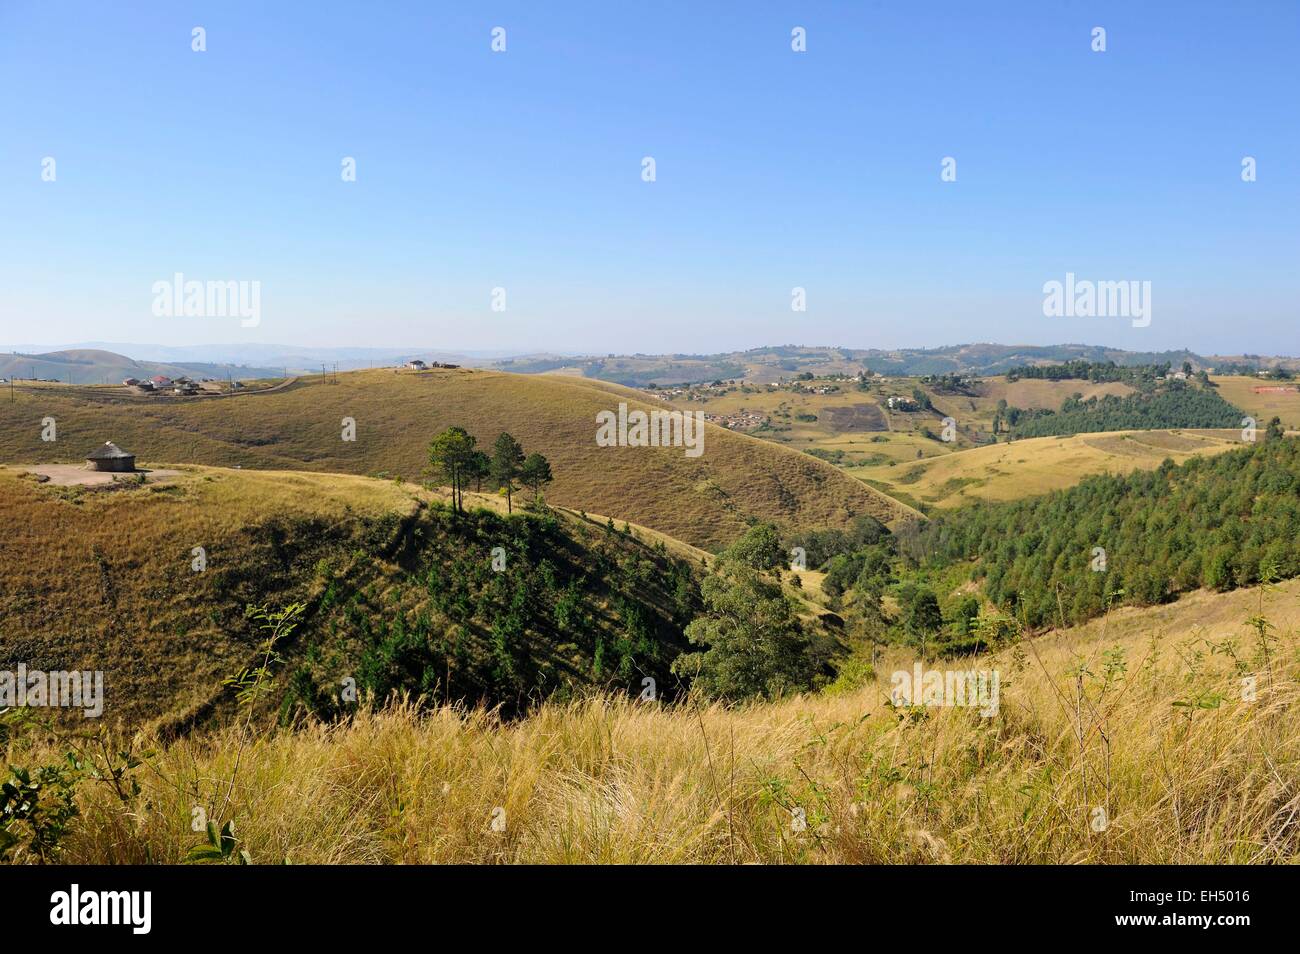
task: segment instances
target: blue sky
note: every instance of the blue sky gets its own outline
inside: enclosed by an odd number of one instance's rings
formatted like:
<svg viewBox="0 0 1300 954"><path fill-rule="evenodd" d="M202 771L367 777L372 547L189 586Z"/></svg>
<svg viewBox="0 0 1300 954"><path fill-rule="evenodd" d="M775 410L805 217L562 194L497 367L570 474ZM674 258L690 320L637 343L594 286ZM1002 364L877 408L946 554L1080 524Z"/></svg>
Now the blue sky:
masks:
<svg viewBox="0 0 1300 954"><path fill-rule="evenodd" d="M1089 2L541 3L0 2L0 345L35 341L240 342L596 352L706 352L788 342L866 347L930 346L969 341L1102 343L1142 350L1187 347L1205 353L1297 353L1300 286L1300 2ZM1151 281L1152 324L1139 329L1123 318L1044 318L1042 285L1069 272L1086 279ZM261 321L254 329L227 318L155 317L150 286L179 272L192 279L260 281ZM1257 158L1258 181L1241 182L1242 156ZM807 288L807 312L790 310L792 287ZM957 182L939 181L944 156L957 159ZM792 27L807 29L807 53L791 51ZM492 27L506 28L506 53L490 51ZM1107 51L1091 51L1092 27L1106 28ZM506 312L491 311L491 288L506 288ZM341 160L356 158L357 182L341 181ZM641 181L642 157L655 157L657 181ZM207 52L191 50L192 27L206 29ZM56 181L41 181L45 156L56 159Z"/></svg>

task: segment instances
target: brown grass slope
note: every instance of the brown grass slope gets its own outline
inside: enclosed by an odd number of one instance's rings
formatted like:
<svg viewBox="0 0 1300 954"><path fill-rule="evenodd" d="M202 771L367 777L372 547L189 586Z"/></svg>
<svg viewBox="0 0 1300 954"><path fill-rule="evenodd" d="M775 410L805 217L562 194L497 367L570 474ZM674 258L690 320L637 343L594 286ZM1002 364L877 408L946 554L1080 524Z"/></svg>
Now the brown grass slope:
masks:
<svg viewBox="0 0 1300 954"><path fill-rule="evenodd" d="M346 476L194 470L173 484L98 491L45 488L10 469L0 469L0 579L0 667L22 661L35 670L83 669L104 670L110 715L132 722L201 705L224 679L252 661L257 632L242 620L242 597L255 598L256 585L231 587L230 599L218 596L219 581L229 568L249 564L268 544L255 538L269 520L300 519L337 523L351 517L413 512L416 498L388 482ZM289 571L256 582L283 588L284 603L301 587L301 574ZM209 569L199 574L191 568L193 546L205 548Z"/></svg>
<svg viewBox="0 0 1300 954"><path fill-rule="evenodd" d="M277 392L220 399L137 398L105 389L49 387L18 392L16 402L0 402L0 460L10 462L74 461L107 439L137 454L141 462L399 475L417 480L425 470L429 439L449 425L462 424L487 448L500 431L509 431L529 450L546 454L557 478L546 494L550 503L604 513L656 529L698 546L713 548L732 541L753 518L802 527L843 525L858 514L869 514L891 524L911 515L905 507L817 460L708 425L703 457L690 460L680 448L600 448L595 445L596 412L616 409L619 399L648 410L653 406L626 390L561 376L542 377L469 370L404 373L389 370L340 374L335 385L310 377ZM58 441L42 442L40 421L50 416L58 422ZM357 422L356 442L341 441L341 420L349 416Z"/></svg>
<svg viewBox="0 0 1300 954"><path fill-rule="evenodd" d="M960 707L901 712L888 706L889 672L912 664L901 656L881 666L876 682L853 692L732 708L659 705L602 698L542 708L526 719L505 723L482 711L400 709L361 715L350 724L257 736L246 747L232 805L235 828L255 863L946 863L1293 863L1300 859L1300 657L1294 609L1300 590L1296 580L1273 591L1204 594L1152 611L1135 611L956 665L1001 672L1000 708L991 719ZM236 727L167 746L140 774L143 805L123 806L105 785L85 786L79 795L80 815L63 860L75 863L176 863L199 838L189 827L195 804L218 810L243 736ZM1244 619L1261 609L1280 627L1267 662L1260 662ZM1245 699L1235 658L1257 681L1256 696ZM38 752L10 752L10 760L37 761ZM170 782L203 779L197 792ZM505 830L489 828L495 812Z"/></svg>
<svg viewBox="0 0 1300 954"><path fill-rule="evenodd" d="M1292 388L1300 388L1300 382L1263 379L1241 376L1217 376L1212 379L1219 388L1220 396L1256 419L1258 427L1262 429L1274 416L1279 417L1284 427L1289 430L1300 430L1300 390L1288 390Z"/></svg>
<svg viewBox="0 0 1300 954"><path fill-rule="evenodd" d="M296 660L303 654L355 663L371 635L401 619L423 618L434 642L454 632L467 655L483 632L477 613L451 615L430 605L426 571L453 574L453 558L487 566L492 544L508 547L516 566L547 561L562 588L572 579L579 595L573 614L585 622L559 631L536 609L513 639L517 649L551 674L537 685L624 686L592 670L588 640L615 644L624 624L622 607L635 601L648 621L674 598L663 594L670 555L699 573L706 558L704 552L645 528L610 533L602 521L555 509L558 531L533 536L531 561L518 555L519 539L502 520L485 525L462 519L460 532L430 512L445 499L416 485L348 475L188 467L171 483L101 489L52 487L0 466L0 623L0 669L22 662L34 670L102 670L105 674L105 720L138 725L162 718L175 727L205 721L229 700L221 681L257 661L259 632L243 615L248 603L280 607L299 600L309 607L286 659ZM458 656L457 691L473 701L480 694L469 676L470 655ZM466 504L505 515L505 500L469 493ZM192 567L193 547L204 547L208 566L200 573ZM635 589L615 582L629 566L637 570ZM365 617L360 644L355 624ZM657 639L665 627L651 626Z"/></svg>
<svg viewBox="0 0 1300 954"><path fill-rule="evenodd" d="M1166 458L1181 464L1194 455L1214 455L1241 446L1238 432L1213 430L1174 430L1166 431L1116 431L1057 437L1032 438L983 446L913 462L902 461L855 468L850 472L889 491L915 499L923 506L956 507L974 500L1011 501L1070 487L1089 476L1102 473L1123 474L1140 469L1156 469Z"/></svg>

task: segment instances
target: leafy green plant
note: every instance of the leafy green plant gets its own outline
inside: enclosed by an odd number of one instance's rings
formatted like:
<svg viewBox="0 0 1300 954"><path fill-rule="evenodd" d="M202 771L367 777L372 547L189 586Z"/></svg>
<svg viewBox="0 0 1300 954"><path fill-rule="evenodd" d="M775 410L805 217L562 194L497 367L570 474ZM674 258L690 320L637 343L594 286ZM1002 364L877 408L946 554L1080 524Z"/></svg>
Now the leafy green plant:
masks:
<svg viewBox="0 0 1300 954"><path fill-rule="evenodd" d="M205 828L206 841L190 848L185 857L186 863L204 863L208 862L247 865L252 863L248 851L238 845L238 841L235 836L233 820L228 820L219 832L214 822L209 821Z"/></svg>
<svg viewBox="0 0 1300 954"><path fill-rule="evenodd" d="M39 863L49 863L57 857L72 820L80 813L74 802L80 771L75 755L68 752L65 764L40 766L34 769L10 765L8 777L0 785L0 861L9 861L29 852Z"/></svg>

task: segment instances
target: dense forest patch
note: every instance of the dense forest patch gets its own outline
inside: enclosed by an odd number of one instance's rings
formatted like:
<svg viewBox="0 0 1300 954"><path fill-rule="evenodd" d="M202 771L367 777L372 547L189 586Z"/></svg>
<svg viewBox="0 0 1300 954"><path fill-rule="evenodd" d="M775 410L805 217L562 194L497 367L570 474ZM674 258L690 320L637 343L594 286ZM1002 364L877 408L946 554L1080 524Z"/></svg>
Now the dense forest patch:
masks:
<svg viewBox="0 0 1300 954"><path fill-rule="evenodd" d="M1211 390L1183 387L1165 388L1153 393L1136 393L1121 397L1110 395L1082 400L1072 397L1065 400L1058 411L1006 408L1004 416L1013 436L1020 438L1053 436L1106 431L1181 428L1241 428L1244 413Z"/></svg>

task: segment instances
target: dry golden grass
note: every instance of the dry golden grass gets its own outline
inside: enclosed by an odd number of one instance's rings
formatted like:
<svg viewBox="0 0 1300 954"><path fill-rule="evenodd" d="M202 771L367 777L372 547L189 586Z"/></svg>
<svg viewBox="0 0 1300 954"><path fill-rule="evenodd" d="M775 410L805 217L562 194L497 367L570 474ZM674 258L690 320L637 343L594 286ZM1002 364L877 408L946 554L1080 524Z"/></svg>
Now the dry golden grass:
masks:
<svg viewBox="0 0 1300 954"><path fill-rule="evenodd" d="M956 507L973 500L1014 500L1072 486L1087 476L1103 473L1122 474L1138 469L1153 469L1169 458L1180 464L1195 454L1217 454L1240 445L1238 432L1182 430L1111 432L1025 439L975 448L919 461L907 461L852 469L849 473L874 482L884 489L938 507Z"/></svg>
<svg viewBox="0 0 1300 954"><path fill-rule="evenodd" d="M1226 400L1256 418L1260 430L1275 416L1280 418L1284 427L1289 430L1300 430L1300 391L1292 391L1256 393L1255 388L1300 388L1300 383L1293 381L1278 381L1242 376L1216 376L1211 379L1219 388L1219 394Z"/></svg>
<svg viewBox="0 0 1300 954"><path fill-rule="evenodd" d="M1109 382L1097 383L1081 380L1063 380L1023 379L1013 382L1007 382L1004 377L984 379L981 389L983 400L995 406L999 399L1005 399L1010 406L1026 409L1058 409L1063 401L1075 394L1080 394L1083 400L1111 395L1121 397L1134 393L1134 388L1122 382Z"/></svg>
<svg viewBox="0 0 1300 954"><path fill-rule="evenodd" d="M133 722L200 703L227 676L247 663L252 639L244 626L231 630L226 601L217 595L216 576L247 561L250 544L245 532L271 519L341 521L393 512L406 515L416 506L414 487L353 476L186 468L180 478L163 485L127 486L111 490L45 487L7 467L0 472L0 580L0 661L24 660L33 667L103 669L115 711ZM192 547L205 548L208 571L192 572Z"/></svg>
<svg viewBox="0 0 1300 954"><path fill-rule="evenodd" d="M681 448L597 448L595 413L616 408L620 399L647 409L654 406L619 386L556 375L534 376L461 369L420 373L374 371L339 374L335 386L306 378L274 392L222 398L132 397L101 388L47 387L18 392L16 403L0 402L0 461L19 463L52 463L78 460L91 448L109 439L138 456L141 466L191 464L266 469L397 475L416 480L426 471L428 443L440 430L459 423L488 447L500 431L511 432L530 451L539 451L550 458L556 479L546 492L551 504L609 514L709 549L730 543L755 518L800 527L845 525L857 514L870 514L891 525L910 514L904 506L822 462L709 424L702 457L688 459ZM40 421L49 415L58 421L58 442L42 442ZM343 417L356 419L357 441L340 440Z"/></svg>
<svg viewBox="0 0 1300 954"><path fill-rule="evenodd" d="M847 693L729 709L603 699L543 707L531 717L506 725L483 711L419 713L409 706L361 715L352 724L257 735L245 750L232 805L237 832L256 862L341 863L559 862L1214 863L1295 862L1300 855L1300 644L1295 625L1295 581L1263 599L1265 613L1291 622L1263 662L1246 666L1258 679L1258 698L1247 703L1228 655L1208 651L1208 641L1232 632L1243 664L1253 648L1240 621L1260 607L1261 593L1199 594L1147 622L1137 611L967 662L960 668L996 668L1002 675L1000 713L989 720L968 709L893 710L885 703L890 669L911 663L902 656L883 661L877 683ZM199 838L189 826L196 805L214 812L240 744L235 729L172 744L140 771L144 808L123 809L106 785L82 791L79 822L65 860L95 863L176 862ZM1106 650L1123 649L1126 668L1105 682ZM490 828L495 810L504 810L505 831ZM1196 633L1193 620L1221 620Z"/></svg>
<svg viewBox="0 0 1300 954"><path fill-rule="evenodd" d="M1122 472L1137 466L1157 466L1164 456L1145 461L1158 451L1145 447L1141 453L1110 455L1076 443L1065 446L1073 453L1039 455L1049 443L1022 442L1030 453L1013 467L985 466L1006 463L1006 453L975 442L989 439L999 399L1019 408L1056 408L1075 393L1087 398L1134 393L1130 386L1117 382L1096 384L1077 380L1055 381L1028 379L1008 383L1002 376L979 379L972 394L943 394L913 378L894 378L873 382L865 393L849 382L840 382L840 393L821 395L763 388L737 389L692 400L677 397L673 403L680 408L700 408L717 415L748 411L770 416L779 429L753 432L757 437L804 451L817 450L843 453L841 463L852 474L907 505L956 506L972 498L1006 500L1070 486L1082 477L1108 468ZM845 411L861 404L879 408L887 429L880 431L841 429ZM934 410L911 412L890 411L884 405L888 395L907 397L918 387L929 395ZM938 438L945 416L958 422L955 440L946 443ZM898 479L922 461L925 477L918 482ZM1213 442L1198 438L1197 450L1210 449ZM1186 459L1177 452L1191 448L1170 447L1176 460ZM798 415L811 416L816 420L798 420Z"/></svg>
<svg viewBox="0 0 1300 954"><path fill-rule="evenodd" d="M774 429L752 431L754 437L804 451L812 449L842 450L850 462L881 453L891 453L891 444L911 459L919 448L925 454L951 453L953 448L921 436L920 428L927 425L936 432L947 409L942 396L934 396L937 413L925 412L905 413L888 410L886 403L887 396L910 397L918 379L900 378L873 384L869 391L859 391L853 382L830 382L841 389L831 394L801 393L784 388L776 389L761 386L717 392L698 392L690 399L680 395L670 401L675 407L720 415L749 412L769 417ZM959 446L970 446L963 434L957 442ZM972 417L968 413L962 417L963 425ZM816 420L799 420L800 415ZM825 382L812 382L821 387Z"/></svg>
<svg viewBox="0 0 1300 954"><path fill-rule="evenodd" d="M0 522L9 529L0 540L0 664L19 660L36 669L104 670L111 716L133 726L171 723L208 710L224 679L253 662L257 635L241 616L251 588L220 581L227 572L247 579L249 564L269 557L278 575L265 581L270 593L256 597L277 605L318 596L325 585L310 565L316 554L343 570L354 558L352 536L360 518L410 518L421 504L447 501L447 494L411 483L339 474L242 470L189 466L162 485L125 482L112 488L60 487L38 483L19 468L0 466ZM709 553L652 529L626 522L637 545L663 545L668 553L702 568L714 558ZM307 547L312 559L276 559L265 530L269 523L306 529L298 540L286 529L286 547ZM573 540L606 524L606 515L555 508ZM369 559L367 570L349 578L383 587L402 577L402 568L387 560ZM507 513L505 496L467 492L465 506ZM789 592L807 602L805 617L822 614L818 588ZM204 547L208 569L196 574L191 564L194 546ZM516 498L516 513L529 494Z"/></svg>

